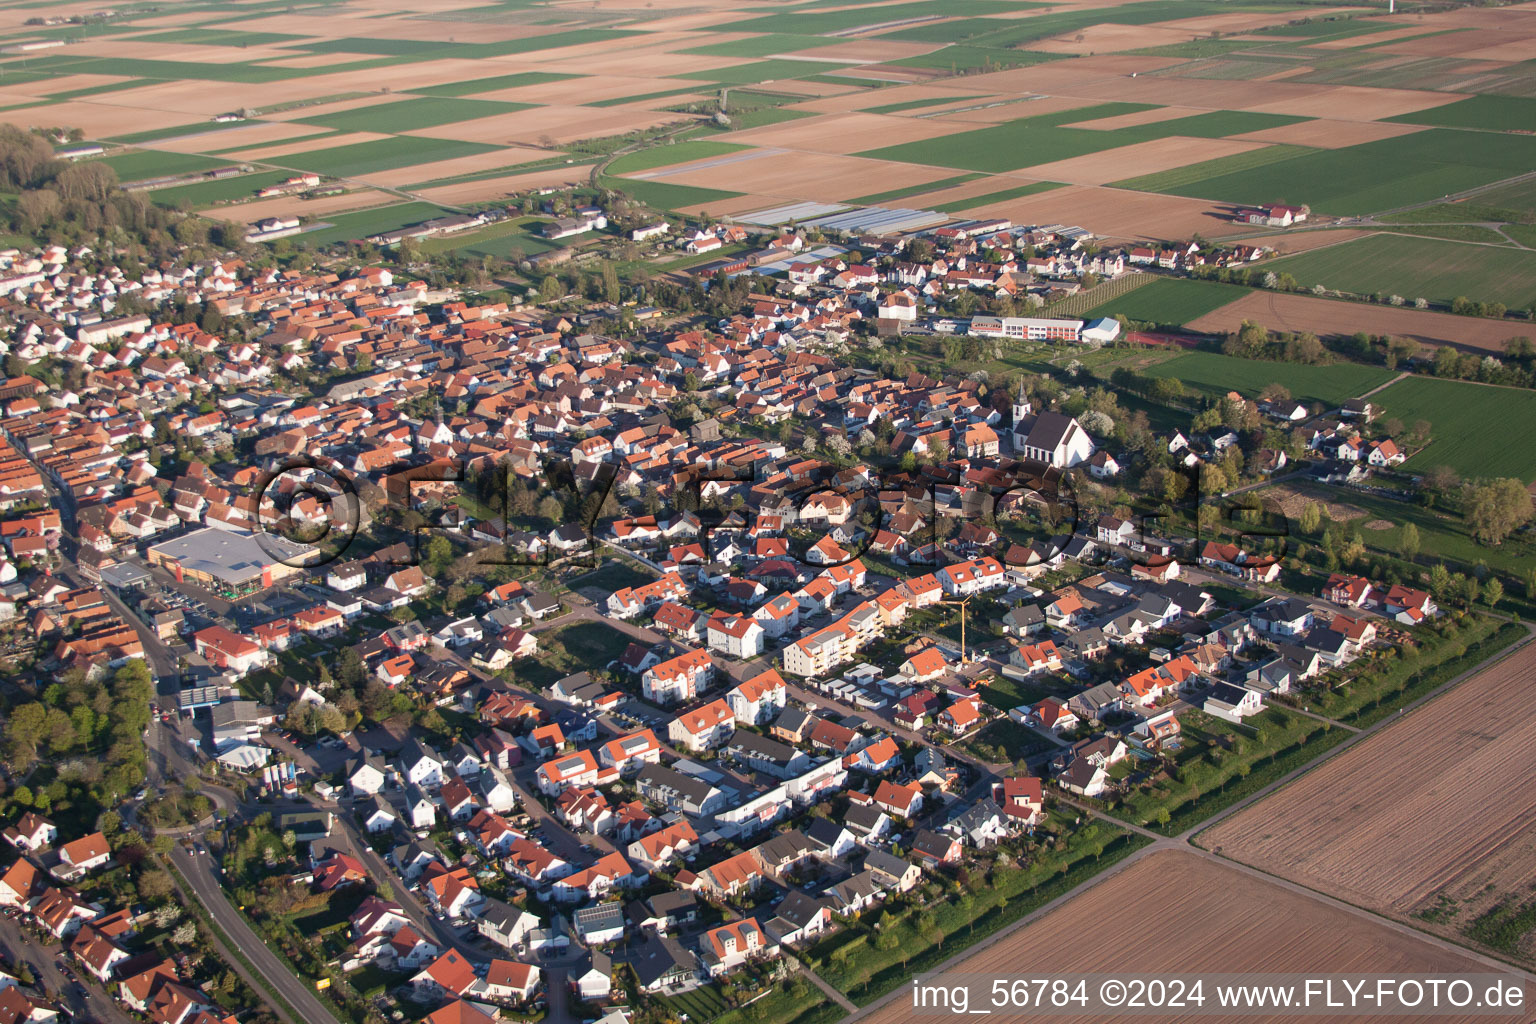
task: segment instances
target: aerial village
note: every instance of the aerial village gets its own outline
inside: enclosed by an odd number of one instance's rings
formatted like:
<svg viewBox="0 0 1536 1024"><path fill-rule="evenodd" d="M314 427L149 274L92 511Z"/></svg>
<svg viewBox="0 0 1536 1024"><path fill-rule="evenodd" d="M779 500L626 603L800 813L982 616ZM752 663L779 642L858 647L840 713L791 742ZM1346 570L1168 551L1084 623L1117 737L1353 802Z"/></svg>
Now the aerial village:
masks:
<svg viewBox="0 0 1536 1024"><path fill-rule="evenodd" d="M1165 530L1136 501L1214 471L1227 489L1303 460L1322 478L1354 481L1407 457L1362 400L1333 411L1230 394L1196 427L1157 433L1104 395L1040 374L887 373L881 342L913 329L990 352L1025 343L1080 349L1136 342L1118 321L953 313L959 295L1030 312L1083 277L1258 259L1259 250L1094 248L1086 231L997 221L849 242L827 254L790 229L751 238L759 253L690 272L712 289L751 267L742 304L721 316L564 298L475 304L389 269L261 271L232 258L123 270L107 254L59 249L0 254L3 307L0 612L18 700L47 701L50 680L88 690L141 663L155 680L144 732L153 763L120 793L179 857L202 858L247 919L353 1018L462 1024L560 1011L619 1024L659 999L710 988L742 1002L769 996L800 968L884 947L869 922L963 906L980 879L1006 867L1098 859L1086 812L1123 801L1166 825L1181 752L1268 753L1307 739L1306 695L1435 627L1444 614L1424 588L1344 568L1299 591L1291 555L1188 514ZM115 809L110 837L76 814L53 821L43 800L9 825L0 904L128 1010L159 1024L233 1021L208 971L156 952L157 915L99 872L140 872ZM647 238L697 254L750 237L738 226L659 226ZM0 988L0 1021L48 1020L49 999L14 979ZM97 740L39 730L39 749L88 753ZM179 772L224 795L188 810Z"/></svg>

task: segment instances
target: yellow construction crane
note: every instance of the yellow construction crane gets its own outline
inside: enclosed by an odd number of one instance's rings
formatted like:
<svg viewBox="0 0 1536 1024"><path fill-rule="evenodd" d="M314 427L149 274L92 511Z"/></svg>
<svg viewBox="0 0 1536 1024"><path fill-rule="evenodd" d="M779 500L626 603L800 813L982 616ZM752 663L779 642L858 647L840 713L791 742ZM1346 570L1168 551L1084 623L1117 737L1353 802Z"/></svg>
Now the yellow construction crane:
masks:
<svg viewBox="0 0 1536 1024"><path fill-rule="evenodd" d="M960 663L963 666L969 663L967 651L966 640L967 606L973 595L968 595L964 598L942 601L947 605L955 605L959 607L961 612Z"/></svg>

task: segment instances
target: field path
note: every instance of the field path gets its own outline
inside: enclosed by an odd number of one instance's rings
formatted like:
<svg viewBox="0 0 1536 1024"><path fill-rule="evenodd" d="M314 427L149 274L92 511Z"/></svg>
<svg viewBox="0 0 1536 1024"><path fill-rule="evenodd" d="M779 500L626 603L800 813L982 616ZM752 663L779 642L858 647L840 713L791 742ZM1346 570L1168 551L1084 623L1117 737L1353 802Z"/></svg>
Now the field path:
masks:
<svg viewBox="0 0 1536 1024"><path fill-rule="evenodd" d="M1367 398L1379 392L1384 390L1394 384L1413 375L1405 371L1400 373L1392 379L1369 390L1357 397L1362 399Z"/></svg>

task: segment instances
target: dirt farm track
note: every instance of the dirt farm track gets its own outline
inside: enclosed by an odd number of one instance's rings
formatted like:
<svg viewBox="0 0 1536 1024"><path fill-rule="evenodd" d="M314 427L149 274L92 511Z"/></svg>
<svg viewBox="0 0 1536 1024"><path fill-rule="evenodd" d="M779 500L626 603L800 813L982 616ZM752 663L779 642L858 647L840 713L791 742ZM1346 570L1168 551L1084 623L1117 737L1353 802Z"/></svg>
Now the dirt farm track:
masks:
<svg viewBox="0 0 1536 1024"><path fill-rule="evenodd" d="M952 971L1004 977L1047 976L1051 973L1191 974L1204 972L1365 973L1486 972L1492 969L1470 957L1446 951L1424 939L1357 911L1332 905L1229 864L1188 851L1156 849L1036 921L959 962ZM902 1024L915 1019L907 990L900 988L890 1001L860 1019L860 1024ZM1222 1020L1220 1015L1169 1014L1141 1016L1123 1019L1152 1023ZM1050 1013L1016 1018L1020 1020L1090 1024L1104 1019L1086 1015ZM1329 1024L1347 1021L1385 1021L1384 1017L1328 1015ZM1236 1019L1255 1023L1288 1018L1246 1014ZM1440 1016L1436 1022L1491 1020L1473 1016Z"/></svg>
<svg viewBox="0 0 1536 1024"><path fill-rule="evenodd" d="M1536 720L1515 710L1523 706L1536 668L1536 643L1527 645L1391 727L1381 731L1263 801L1199 835L1200 845L1242 862L1464 942L1458 929L1507 898L1527 902L1536 882ZM1520 959L1536 965L1529 936ZM1431 910L1434 923L1415 916Z"/></svg>

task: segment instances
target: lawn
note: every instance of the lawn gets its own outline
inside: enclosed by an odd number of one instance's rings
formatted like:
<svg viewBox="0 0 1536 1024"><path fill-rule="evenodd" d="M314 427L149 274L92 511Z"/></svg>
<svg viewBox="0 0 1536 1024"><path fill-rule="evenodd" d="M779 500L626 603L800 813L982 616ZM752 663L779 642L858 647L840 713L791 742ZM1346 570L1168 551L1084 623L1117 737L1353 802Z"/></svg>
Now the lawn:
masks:
<svg viewBox="0 0 1536 1024"><path fill-rule="evenodd" d="M1290 273L1304 286L1316 285L1362 294L1397 294L1407 298L1423 297L1446 304L1459 295L1481 302L1500 302L1517 309L1536 303L1536 252L1514 251L1502 248L1393 234L1379 234L1284 258L1267 265L1272 271ZM1511 334L1521 333L1512 327Z"/></svg>
<svg viewBox="0 0 1536 1024"><path fill-rule="evenodd" d="M655 580L657 575L622 556L605 555L606 560L600 568L569 580L568 584L572 589L585 588L595 588L609 594L622 588L640 586Z"/></svg>
<svg viewBox="0 0 1536 1024"><path fill-rule="evenodd" d="M395 133L427 129L447 124L508 113L531 108L534 104L488 101L445 96L424 97L362 107L298 119L302 123L348 132Z"/></svg>
<svg viewBox="0 0 1536 1024"><path fill-rule="evenodd" d="M1413 376L1390 386L1372 398L1383 409L1382 417L1396 418L1409 425L1421 419L1430 422L1432 442L1407 462L1407 468L1420 471L1434 465L1448 465L1464 477L1515 476L1528 483L1536 478L1536 462L1530 454L1536 443L1536 391Z"/></svg>
<svg viewBox="0 0 1536 1024"><path fill-rule="evenodd" d="M152 179L196 174L219 168L232 166L231 161L190 154L169 153L141 150L101 157L99 161L112 168L117 174L119 181L126 183Z"/></svg>
<svg viewBox="0 0 1536 1024"><path fill-rule="evenodd" d="M1236 203L1288 202L1309 204L1315 211L1339 215L1362 214L1430 200L1511 177L1536 165L1536 137L1439 128L1335 150L1314 150L1258 166L1235 167L1231 162L1247 155L1207 163L1204 177L1190 181L1190 168L1119 182L1117 186Z"/></svg>
<svg viewBox="0 0 1536 1024"><path fill-rule="evenodd" d="M518 87L534 85L580 77L576 75L550 72L523 72L411 89L412 94L445 97L460 97Z"/></svg>
<svg viewBox="0 0 1536 1024"><path fill-rule="evenodd" d="M1171 755L1175 764L1168 777L1149 782L1121 798L1111 813L1126 820L1173 836L1286 775L1347 738L1348 732L1273 705L1237 726L1195 710L1180 715L1182 748ZM1168 811L1167 823L1160 821L1160 812Z"/></svg>
<svg viewBox="0 0 1536 1024"><path fill-rule="evenodd" d="M751 147L738 144L707 140L695 140L651 147L618 157L607 166L606 173L612 175L625 175L745 151Z"/></svg>
<svg viewBox="0 0 1536 1024"><path fill-rule="evenodd" d="M156 204L176 208L184 207L196 209L219 203L255 197L256 192L263 188L279 183L292 175L284 171L254 173L154 190L149 195Z"/></svg>
<svg viewBox="0 0 1536 1024"><path fill-rule="evenodd" d="M1529 130L1531 125L1536 123L1536 99L1518 96L1483 94L1419 111L1382 119L1390 122L1499 131Z"/></svg>
<svg viewBox="0 0 1536 1024"><path fill-rule="evenodd" d="M318 246L364 238L448 214L450 211L426 202L406 202L322 218L330 227L293 236L293 240L302 246Z"/></svg>
<svg viewBox="0 0 1536 1024"><path fill-rule="evenodd" d="M963 745L973 753L991 763L1009 762L1016 763L1045 751L1056 749L1057 745L1033 729L1005 717L989 723L976 735Z"/></svg>
<svg viewBox="0 0 1536 1024"><path fill-rule="evenodd" d="M1150 105L1130 103L1108 103L1028 117L999 125L867 151L862 156L997 173L1095 153L1129 145L1176 136L1216 138L1294 123L1305 119L1284 115L1218 110L1164 121L1106 131L1062 126L1151 109Z"/></svg>
<svg viewBox="0 0 1536 1024"><path fill-rule="evenodd" d="M1159 278L1148 285L1137 288L1088 310L1083 316L1088 319L1121 314L1133 320L1173 326L1183 325L1244 296L1250 290L1242 286L1182 278Z"/></svg>
<svg viewBox="0 0 1536 1024"><path fill-rule="evenodd" d="M437 240L429 240L423 251L428 254L447 251L490 256L515 262L519 259L559 247L563 243L550 241L530 229L530 222L520 219L501 222L462 236L452 236Z"/></svg>
<svg viewBox="0 0 1536 1024"><path fill-rule="evenodd" d="M632 641L628 635L601 621L584 621L571 624L550 632L538 634L539 651L534 657L513 663L511 670L514 679L536 689L541 689L572 673L585 670L602 669L619 658Z"/></svg>
<svg viewBox="0 0 1536 1024"><path fill-rule="evenodd" d="M336 177L355 177L422 163L437 162L491 151L498 147L483 144L408 136L400 136L287 155L280 158L283 165Z"/></svg>
<svg viewBox="0 0 1536 1024"><path fill-rule="evenodd" d="M1186 385L1216 397L1233 390L1254 398L1271 382L1285 385L1299 402L1318 402L1335 408L1346 399L1357 396L1391 379L1395 373L1384 368L1348 363L1325 365L1306 365L1244 359L1206 352L1191 352L1152 366L1145 371L1148 376L1178 378ZM1411 424L1415 418L1392 412ZM1149 289L1139 289L1126 297L1131 298Z"/></svg>
<svg viewBox="0 0 1536 1024"><path fill-rule="evenodd" d="M1003 202L1063 187L1062 183L1041 181L936 205L935 210L945 213L956 213L994 203Z"/></svg>

